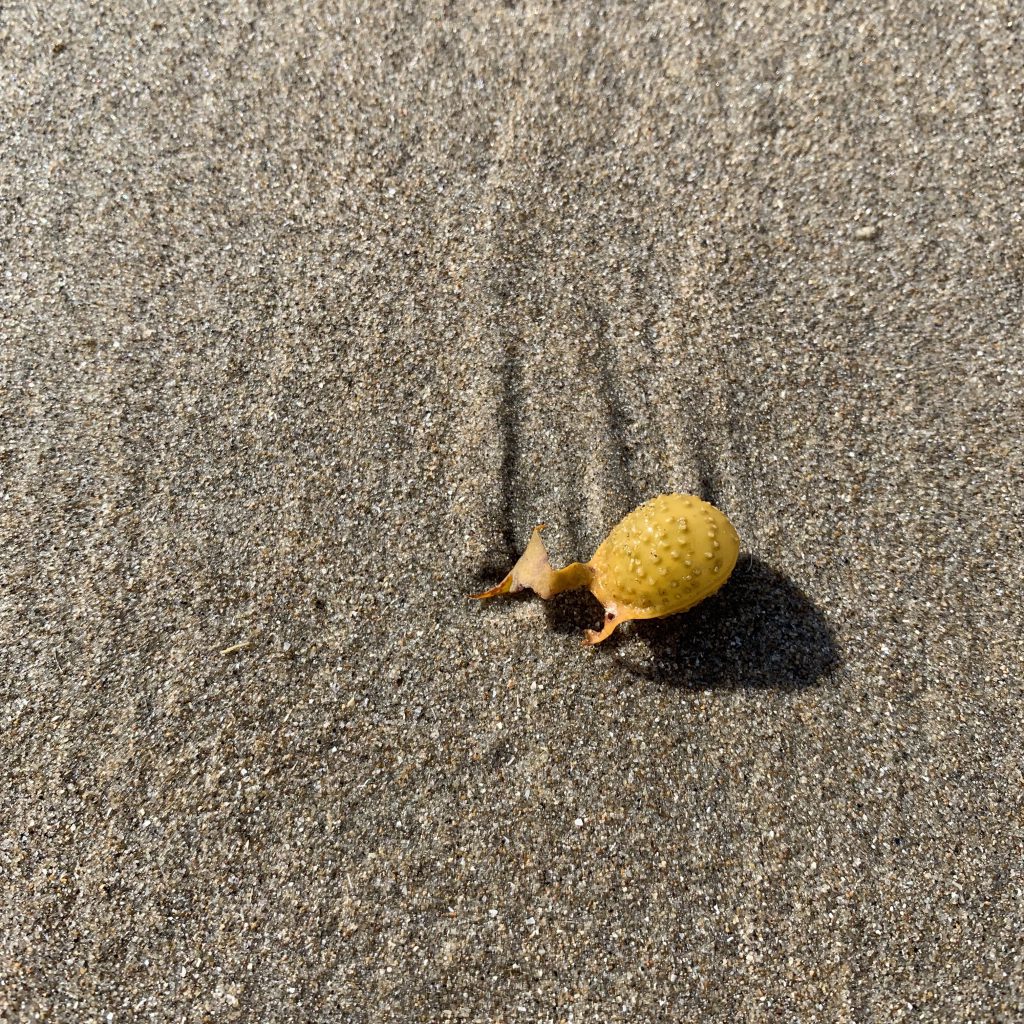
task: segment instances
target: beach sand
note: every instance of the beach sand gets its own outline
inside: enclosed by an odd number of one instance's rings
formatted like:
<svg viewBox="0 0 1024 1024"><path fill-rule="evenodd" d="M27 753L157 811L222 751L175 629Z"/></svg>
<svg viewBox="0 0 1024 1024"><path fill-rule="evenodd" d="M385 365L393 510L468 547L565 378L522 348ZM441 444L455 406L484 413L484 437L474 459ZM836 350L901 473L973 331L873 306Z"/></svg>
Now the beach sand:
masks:
<svg viewBox="0 0 1024 1024"><path fill-rule="evenodd" d="M847 11L818 4L238 3L5 4L0 19L0 1017L11 1021L1009 1021L1024 1018L1021 567L1024 562L1024 170L1024 38L1010 8L869 2ZM557 562L586 558L623 513L666 491L696 492L724 509L741 535L742 559L726 588L688 615L626 626L596 649L580 643L601 612L590 597L466 599L505 574L539 521Z"/></svg>

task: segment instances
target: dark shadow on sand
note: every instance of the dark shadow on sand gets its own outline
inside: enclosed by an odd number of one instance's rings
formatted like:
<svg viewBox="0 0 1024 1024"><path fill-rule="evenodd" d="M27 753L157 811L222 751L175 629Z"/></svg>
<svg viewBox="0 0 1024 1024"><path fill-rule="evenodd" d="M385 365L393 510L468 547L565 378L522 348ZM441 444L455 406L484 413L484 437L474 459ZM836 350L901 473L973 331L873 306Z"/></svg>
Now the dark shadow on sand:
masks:
<svg viewBox="0 0 1024 1024"><path fill-rule="evenodd" d="M843 663L833 630L821 611L793 581L754 556L743 555L727 585L717 595L683 615L635 623L636 633L649 644L654 657L653 664L635 668L636 673L660 682L702 689L743 687L791 691L818 684Z"/></svg>
<svg viewBox="0 0 1024 1024"><path fill-rule="evenodd" d="M731 578L719 593L685 614L628 623L596 649L598 656L621 645L630 629L650 650L654 660L645 659L643 664L625 659L620 663L633 674L660 683L700 689L727 688L757 688L791 691L815 685L842 663L833 630L821 612L795 583L754 556L742 555ZM577 590L544 603L549 627L555 632L582 636L584 629L600 625L601 607L589 593Z"/></svg>

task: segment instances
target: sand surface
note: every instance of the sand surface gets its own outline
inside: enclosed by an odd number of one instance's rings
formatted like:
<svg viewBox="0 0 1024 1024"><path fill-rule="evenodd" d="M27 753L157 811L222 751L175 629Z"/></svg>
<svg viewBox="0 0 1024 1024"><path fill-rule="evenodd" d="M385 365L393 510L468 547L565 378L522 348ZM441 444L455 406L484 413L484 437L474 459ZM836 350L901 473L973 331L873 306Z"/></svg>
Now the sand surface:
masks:
<svg viewBox="0 0 1024 1024"><path fill-rule="evenodd" d="M0 4L0 1018L13 1021L980 1022L1024 1019L1021 574L1024 563L1024 35L1015 5L926 3L348 4L319 0L180 3ZM540 520L556 559L586 558L624 512L659 491L693 491L719 504L739 529L744 555L728 587L689 615L625 628L596 650L579 643L601 611L588 597L472 603L464 595L500 579Z"/></svg>

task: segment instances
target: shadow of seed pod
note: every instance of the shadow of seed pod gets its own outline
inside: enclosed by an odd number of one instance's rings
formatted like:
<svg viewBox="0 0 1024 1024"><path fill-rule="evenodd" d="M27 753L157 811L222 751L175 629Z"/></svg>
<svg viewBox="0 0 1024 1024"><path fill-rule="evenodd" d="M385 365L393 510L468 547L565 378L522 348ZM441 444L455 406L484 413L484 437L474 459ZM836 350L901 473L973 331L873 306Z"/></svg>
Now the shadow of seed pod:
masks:
<svg viewBox="0 0 1024 1024"><path fill-rule="evenodd" d="M742 555L731 578L719 593L684 616L634 623L635 636L647 645L653 660L641 665L625 663L634 673L654 681L700 689L750 687L790 691L819 683L842 663L833 630L821 612L794 582L752 555Z"/></svg>
<svg viewBox="0 0 1024 1024"><path fill-rule="evenodd" d="M575 590L558 595L542 605L547 625L553 632L562 635L573 635L578 636L602 620L603 608L589 590Z"/></svg>

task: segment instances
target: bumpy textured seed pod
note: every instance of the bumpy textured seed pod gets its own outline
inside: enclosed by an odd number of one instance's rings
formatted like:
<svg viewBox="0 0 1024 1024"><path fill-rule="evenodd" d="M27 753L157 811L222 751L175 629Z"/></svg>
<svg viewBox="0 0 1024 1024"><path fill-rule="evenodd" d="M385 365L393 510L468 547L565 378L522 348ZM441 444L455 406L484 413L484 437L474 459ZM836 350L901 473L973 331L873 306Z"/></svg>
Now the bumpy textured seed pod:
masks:
<svg viewBox="0 0 1024 1024"><path fill-rule="evenodd" d="M736 563L740 542L733 526L721 511L694 495L670 494L656 497L627 515L611 532L588 563L573 563L560 571L552 569L537 526L523 556L501 584L473 597L485 598L529 588L545 599L570 588L587 587L606 609L601 631L588 630L586 642L596 644L605 639L622 622L634 619L660 617L686 611L718 590L726 582Z"/></svg>

